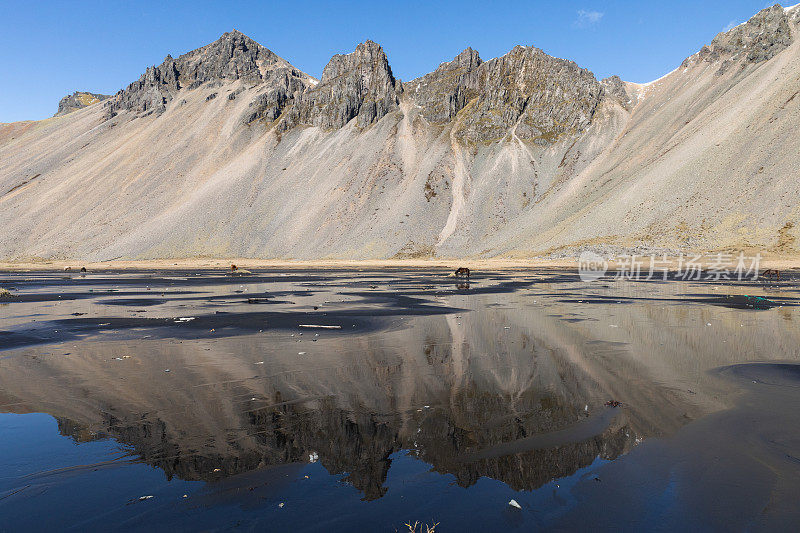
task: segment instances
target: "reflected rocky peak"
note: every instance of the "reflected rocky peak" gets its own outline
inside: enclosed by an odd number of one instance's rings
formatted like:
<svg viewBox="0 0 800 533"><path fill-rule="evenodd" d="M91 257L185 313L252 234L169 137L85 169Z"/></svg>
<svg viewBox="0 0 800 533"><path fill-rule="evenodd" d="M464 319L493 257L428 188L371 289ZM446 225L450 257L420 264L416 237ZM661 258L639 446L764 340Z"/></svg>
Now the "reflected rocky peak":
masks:
<svg viewBox="0 0 800 533"><path fill-rule="evenodd" d="M621 411L589 437L544 448L524 449L526 438L552 428L570 428L589 419L583 407L562 404L554 397L529 390L525 397L512 400L497 392L479 391L473 387L458 391L448 405L427 406L411 412L380 413L365 411L348 411L336 406L335 398L324 398L313 402L295 403L283 400L278 391L271 400L272 406L245 410L226 436L220 438L186 427L169 427L165 421L149 413L120 413L124 418L102 412L101 432L70 420L59 419L59 431L80 443L109 437L131 447L131 452L141 461L161 469L169 479L214 481L280 465L318 460L332 474L341 474L343 480L362 492L366 501L380 498L386 491L384 485L391 463L390 455L403 450L432 465L434 471L454 475L461 486L470 487L481 477L490 477L504 482L516 490L532 490L553 479L568 476L598 458L613 459L628 451L636 440ZM522 441L522 449L492 457L469 457L497 446Z"/></svg>
<svg viewBox="0 0 800 533"><path fill-rule="evenodd" d="M130 305L112 305L108 300L152 299L153 278L116 279L117 294L86 278L71 289L82 297L62 301L58 329L89 321L112 324L119 337L69 336L66 343L16 348L0 361L0 388L4 409L14 412L47 412L57 418L59 431L80 443L109 437L126 446L129 456L163 470L167 478L252 484L255 473L315 461L359 490L368 501L384 496L391 463L398 452L411 454L466 488L486 476L517 490L531 490L592 464L597 458L614 460L648 437L672 434L692 419L721 408L716 379L702 372L758 350L766 340L749 331L769 331L772 310L738 309L756 324L749 330L696 287L656 284L628 285L625 294L608 285L586 286L569 273L547 272L536 277L475 275L468 290L458 289L445 274L384 274L266 277L232 281L203 276L158 288L159 300L135 312L163 315L166 326L118 328L113 321L129 320ZM737 347L713 342L701 327L665 330L662 323L704 324L714 322ZM774 354L789 353L799 342L793 329L768 337ZM335 330L298 328L298 324L360 324L368 319L372 327ZM279 296L266 313L247 301L254 294ZM11 304L23 314L29 301ZM622 402L620 407L605 406L610 399Z"/></svg>

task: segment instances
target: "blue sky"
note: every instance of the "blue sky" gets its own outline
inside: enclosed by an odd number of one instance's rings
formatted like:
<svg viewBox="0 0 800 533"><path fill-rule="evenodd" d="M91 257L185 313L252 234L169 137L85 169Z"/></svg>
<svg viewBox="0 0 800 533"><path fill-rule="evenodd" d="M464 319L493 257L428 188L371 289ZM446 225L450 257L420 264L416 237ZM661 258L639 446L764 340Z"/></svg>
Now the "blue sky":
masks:
<svg viewBox="0 0 800 533"><path fill-rule="evenodd" d="M419 2L412 0L387 2L255 1L210 2L201 0L186 2L125 1L63 2L0 0L2 27L0 39L0 122L44 118L53 114L61 97L76 90L112 94L140 76L147 66L160 63L166 54L178 55L208 43L235 27L317 78L333 53L348 53L362 40L372 39L384 47L395 75L405 81L428 72L470 45L486 60L506 53L517 44L534 45L555 56L570 59L594 72L599 79L616 73L628 81L647 82L664 75L724 29L744 21L768 4L763 0L642 1L462 1Z"/></svg>

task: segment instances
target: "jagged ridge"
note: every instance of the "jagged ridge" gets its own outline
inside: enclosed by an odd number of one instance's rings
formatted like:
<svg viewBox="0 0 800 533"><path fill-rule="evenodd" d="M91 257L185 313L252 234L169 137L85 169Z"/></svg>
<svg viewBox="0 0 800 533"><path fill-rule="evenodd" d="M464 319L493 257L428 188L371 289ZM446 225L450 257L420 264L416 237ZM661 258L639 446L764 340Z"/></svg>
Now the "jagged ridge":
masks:
<svg viewBox="0 0 800 533"><path fill-rule="evenodd" d="M355 118L359 127L367 127L398 108L404 85L394 77L383 49L371 40L361 43L352 54L334 56L325 68L320 84L238 30L232 30L213 43L173 59L169 54L161 65L149 67L141 77L116 95L108 105L110 118L122 110L143 114L162 113L179 90L195 88L207 82L239 80L251 85L267 84L243 122L263 120L271 123L288 110L280 126L281 132L303 124L330 130L341 128ZM460 119L456 134L460 140L485 142L501 139L512 130L516 137L542 144L551 143L563 135L580 133L590 124L595 111L603 98L610 98L627 108L631 98L617 75L598 83L592 73L570 61L555 58L534 47L518 46L505 55L484 63L476 50L468 48L449 62L442 63L435 71L406 83L413 102L422 108L422 114L429 123L439 125L450 123L471 101L470 109ZM776 5L762 10L747 22L715 37L713 41L683 63L685 69L693 59L709 62L722 61L718 73L725 73L737 59L745 64L767 61L794 41L788 20L798 18L798 11L788 11ZM61 100L57 116L82 107L75 97L85 95L102 100L108 96L89 93L76 93Z"/></svg>
<svg viewBox="0 0 800 533"><path fill-rule="evenodd" d="M278 125L281 132L299 125L309 125L331 130L342 128L352 120L361 128L373 124L389 113L398 110L405 85L394 77L383 49L372 41L361 42L351 54L333 56L318 83L239 31L224 34L217 42L174 59L169 55L160 66L150 67L141 78L116 95L109 107L111 117L123 109L140 114L162 113L178 91L222 80L241 80L253 86L268 86L243 122L250 123L263 118L270 124L287 111ZM472 101L471 109L460 118L457 137L465 141L491 141L501 138L513 128L515 136L542 144L553 142L562 135L577 133L586 128L606 91L590 72L569 61L554 58L535 48L518 46L506 55L483 63L475 50L467 49L450 62L444 63L434 72L408 83L414 103L423 107L423 116L433 124L447 124ZM624 89L617 85L611 95L624 102L628 99Z"/></svg>
<svg viewBox="0 0 800 533"><path fill-rule="evenodd" d="M109 107L109 117L114 117L121 109L142 114L162 113L180 89L194 89L207 82L239 80L249 85L264 84L270 90L263 96L259 110L250 118L277 117L285 104L300 93L312 82L312 78L291 66L288 62L237 30L225 34L215 42L181 56L177 60L168 55L161 65L150 67L139 79L117 94Z"/></svg>

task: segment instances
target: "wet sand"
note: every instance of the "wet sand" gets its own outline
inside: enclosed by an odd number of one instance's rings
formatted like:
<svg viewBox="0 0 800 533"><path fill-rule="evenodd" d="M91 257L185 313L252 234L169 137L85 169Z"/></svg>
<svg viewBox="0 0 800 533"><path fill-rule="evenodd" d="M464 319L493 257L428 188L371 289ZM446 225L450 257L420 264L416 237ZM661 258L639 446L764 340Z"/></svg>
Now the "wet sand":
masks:
<svg viewBox="0 0 800 533"><path fill-rule="evenodd" d="M402 530L406 521L438 522L437 531L607 529L775 530L797 528L800 512L793 499L800 486L800 351L798 279L777 282L581 281L574 270L542 267L521 272L477 270L468 284L447 277L448 268L253 268L253 275L233 277L216 270L119 270L80 272L10 272L0 276L0 285L13 295L0 303L0 512L8 530L53 528L147 530L291 529L295 531ZM523 509L507 505L513 497Z"/></svg>

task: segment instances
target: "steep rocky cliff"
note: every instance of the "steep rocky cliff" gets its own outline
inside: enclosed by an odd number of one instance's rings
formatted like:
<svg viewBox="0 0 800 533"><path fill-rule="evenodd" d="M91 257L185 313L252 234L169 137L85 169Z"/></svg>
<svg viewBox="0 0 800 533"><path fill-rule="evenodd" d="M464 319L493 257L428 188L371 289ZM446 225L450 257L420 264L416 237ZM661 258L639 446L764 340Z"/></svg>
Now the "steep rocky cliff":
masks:
<svg viewBox="0 0 800 533"><path fill-rule="evenodd" d="M450 62L444 63L432 73L409 82L408 89L415 103L421 106L423 116L433 124L442 124L456 119L455 133L460 140L486 143L500 140L508 134L546 146L563 136L581 132L590 124L598 105L605 94L604 88L588 70L580 68L573 62L551 57L538 48L518 46L506 55L482 63L477 51L468 48ZM627 100L624 89L616 85L614 96Z"/></svg>
<svg viewBox="0 0 800 533"><path fill-rule="evenodd" d="M323 71L321 80L317 86L303 94L294 115L296 123L314 125L326 130L341 128L354 118L359 126L364 127L370 125L398 107L398 96L402 91L402 86L394 77L383 49L371 40L358 45L353 53L345 55L337 55L332 58Z"/></svg>
<svg viewBox="0 0 800 533"><path fill-rule="evenodd" d="M161 65L149 67L141 77L116 95L109 105L110 117L122 110L132 111L140 114L163 113L167 105L181 89L193 89L209 82L219 83L238 80L247 86L265 85L266 90L252 119L263 117L274 119L279 115L286 103L302 92L313 79L293 67L283 59L237 30L225 34L215 42L174 59L169 54Z"/></svg>
<svg viewBox="0 0 800 533"><path fill-rule="evenodd" d="M409 93L415 104L422 108L422 114L431 124L444 124L453 119L469 101L478 96L477 90L478 82L477 70L482 61L477 51L467 48L451 61L442 64L433 72L411 81L407 85Z"/></svg>

